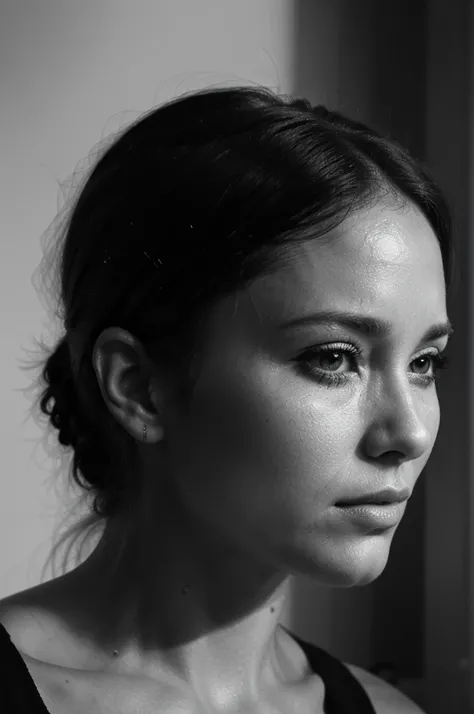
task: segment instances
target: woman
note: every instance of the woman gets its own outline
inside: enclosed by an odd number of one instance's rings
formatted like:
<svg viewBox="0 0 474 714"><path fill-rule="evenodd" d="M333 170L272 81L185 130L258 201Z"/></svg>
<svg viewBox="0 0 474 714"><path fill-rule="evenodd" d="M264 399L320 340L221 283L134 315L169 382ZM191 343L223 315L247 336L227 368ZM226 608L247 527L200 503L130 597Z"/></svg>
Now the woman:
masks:
<svg viewBox="0 0 474 714"><path fill-rule="evenodd" d="M445 286L452 267L448 213L441 195L422 167L400 147L362 125L304 101L279 97L262 88L211 90L188 95L148 114L124 132L97 162L69 216L62 239L59 269L64 336L46 361L41 408L58 432L59 443L73 448L73 477L93 495L93 510L105 529L91 556L68 573L1 601L2 644L12 663L3 672L3 690L10 693L10 712L115 712L282 712L335 713L414 712L420 709L386 683L299 640L278 624L291 574L303 574L333 586L363 585L374 580L384 569L392 539L417 480L432 450L440 421L435 379L451 328L446 313Z"/></svg>

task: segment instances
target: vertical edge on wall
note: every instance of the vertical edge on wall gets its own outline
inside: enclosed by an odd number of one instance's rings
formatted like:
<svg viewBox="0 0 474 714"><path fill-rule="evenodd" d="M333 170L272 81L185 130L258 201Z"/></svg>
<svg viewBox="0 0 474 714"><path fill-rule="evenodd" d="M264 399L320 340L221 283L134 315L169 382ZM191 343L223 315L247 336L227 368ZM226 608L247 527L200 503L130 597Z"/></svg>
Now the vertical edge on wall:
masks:
<svg viewBox="0 0 474 714"><path fill-rule="evenodd" d="M472 399L467 382L470 372L470 318L468 285L469 279L464 270L468 264L470 219L469 180L472 167L469 162L470 138L469 33L470 0L431 0L427 5L427 32L426 159L430 169L448 196L454 218L460 277L448 302L448 312L456 330L449 350L453 368L439 383L439 394L441 405L441 429L427 470L426 493L425 604L425 641L426 709L432 714L462 714L469 711L469 623L469 591L472 563L469 544L469 525L471 508L469 504L471 450L470 444L470 418Z"/></svg>
<svg viewBox="0 0 474 714"><path fill-rule="evenodd" d="M468 140L468 164L469 174L467 178L466 187L468 206L468 224L467 228L468 240L468 316L469 320L468 328L469 390L469 404L470 408L469 417L469 488L468 501L469 517L468 608L469 647L465 670L469 679L468 685L469 691L469 712L474 712L474 540L474 437L473 433L474 393L474 372L472 368L472 362L474 354L474 205L472 193L474 185L474 128L473 124L474 112L474 3L470 0L466 0L468 7L466 24L468 29L468 116L467 120L469 133Z"/></svg>

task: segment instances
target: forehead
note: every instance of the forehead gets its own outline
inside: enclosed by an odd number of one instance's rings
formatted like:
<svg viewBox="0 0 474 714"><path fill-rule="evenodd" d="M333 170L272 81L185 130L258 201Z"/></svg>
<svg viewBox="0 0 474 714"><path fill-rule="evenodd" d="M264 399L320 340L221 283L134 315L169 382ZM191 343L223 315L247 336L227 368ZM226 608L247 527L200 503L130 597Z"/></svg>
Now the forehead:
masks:
<svg viewBox="0 0 474 714"><path fill-rule="evenodd" d="M248 296L256 309L270 320L283 320L299 317L322 308L360 311L393 319L414 319L423 313L425 320L441 320L445 315L445 285L441 253L437 239L427 220L417 209L409 205L402 208L378 204L369 209L356 213L321 239L310 240L298 246L286 265L274 273L258 279L249 287Z"/></svg>

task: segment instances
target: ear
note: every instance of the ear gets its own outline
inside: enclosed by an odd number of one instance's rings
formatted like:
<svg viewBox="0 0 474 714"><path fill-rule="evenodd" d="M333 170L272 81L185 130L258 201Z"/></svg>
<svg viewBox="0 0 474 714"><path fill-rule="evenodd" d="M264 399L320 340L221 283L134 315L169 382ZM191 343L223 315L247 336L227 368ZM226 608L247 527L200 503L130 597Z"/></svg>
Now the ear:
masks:
<svg viewBox="0 0 474 714"><path fill-rule="evenodd" d="M142 436L146 425L147 443L155 443L161 441L164 436L163 420L164 402L164 394L159 391L159 381L153 373L153 367L141 343L128 332L118 327L109 327L101 333L94 346L92 359L99 386L106 405L113 416L125 429L133 437L138 441L142 441Z"/></svg>

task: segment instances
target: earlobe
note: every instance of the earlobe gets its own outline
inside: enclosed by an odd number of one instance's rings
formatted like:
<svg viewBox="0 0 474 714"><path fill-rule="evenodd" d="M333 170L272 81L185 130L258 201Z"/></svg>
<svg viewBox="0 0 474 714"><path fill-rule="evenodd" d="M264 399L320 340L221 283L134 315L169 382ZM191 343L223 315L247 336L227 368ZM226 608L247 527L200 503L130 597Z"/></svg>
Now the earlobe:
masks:
<svg viewBox="0 0 474 714"><path fill-rule="evenodd" d="M164 436L164 430L160 421L156 421L151 424L145 422L142 424L141 437L141 441L144 443L157 443L163 440ZM136 436L133 433L132 436Z"/></svg>

